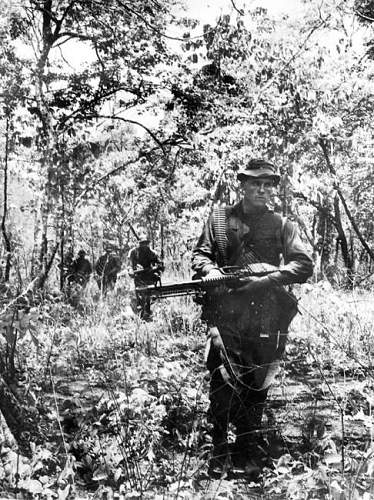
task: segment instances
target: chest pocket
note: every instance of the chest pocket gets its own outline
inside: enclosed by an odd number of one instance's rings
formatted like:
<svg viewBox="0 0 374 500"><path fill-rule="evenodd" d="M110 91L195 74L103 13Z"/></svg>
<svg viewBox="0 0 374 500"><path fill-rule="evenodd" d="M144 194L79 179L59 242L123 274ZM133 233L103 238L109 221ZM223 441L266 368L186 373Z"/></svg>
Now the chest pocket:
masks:
<svg viewBox="0 0 374 500"><path fill-rule="evenodd" d="M266 261L275 265L279 265L281 255L283 251L282 236L282 231L284 218L278 214L270 213L264 216L259 225L258 225L251 241L254 251Z"/></svg>
<svg viewBox="0 0 374 500"><path fill-rule="evenodd" d="M244 242L246 237L248 237L250 233L250 230L248 226L240 220L236 218L229 218L227 225L227 231L228 249L227 247L228 263L230 265L238 265L237 261L243 253L245 245Z"/></svg>

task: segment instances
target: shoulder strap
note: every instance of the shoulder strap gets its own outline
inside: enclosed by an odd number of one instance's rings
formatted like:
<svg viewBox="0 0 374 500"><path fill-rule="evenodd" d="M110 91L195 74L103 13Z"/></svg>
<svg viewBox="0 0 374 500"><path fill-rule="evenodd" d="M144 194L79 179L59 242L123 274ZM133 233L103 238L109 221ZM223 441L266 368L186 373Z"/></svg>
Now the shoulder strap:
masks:
<svg viewBox="0 0 374 500"><path fill-rule="evenodd" d="M287 221L287 217L284 216L278 213L274 213L275 220L277 221L276 234L276 239L277 247L281 252L283 248L283 234L285 225Z"/></svg>
<svg viewBox="0 0 374 500"><path fill-rule="evenodd" d="M219 261L220 259L225 267L227 264L227 248L228 244L227 231L227 212L226 207L219 206L215 206L213 210L213 228L218 249L219 255Z"/></svg>

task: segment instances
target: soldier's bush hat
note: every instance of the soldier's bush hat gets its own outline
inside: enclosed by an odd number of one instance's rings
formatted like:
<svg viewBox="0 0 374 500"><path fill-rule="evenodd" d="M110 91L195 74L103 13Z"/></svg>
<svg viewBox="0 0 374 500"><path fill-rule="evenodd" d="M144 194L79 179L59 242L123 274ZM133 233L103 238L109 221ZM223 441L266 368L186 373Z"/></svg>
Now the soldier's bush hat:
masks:
<svg viewBox="0 0 374 500"><path fill-rule="evenodd" d="M104 242L103 246L104 250L108 252L113 251L117 251L117 245L115 241L113 240L108 240Z"/></svg>
<svg viewBox="0 0 374 500"><path fill-rule="evenodd" d="M280 180L280 175L278 170L276 166L272 163L264 159L251 159L246 166L238 170L237 175L237 179L241 181L247 178L262 178L264 177L273 179L276 184L278 184Z"/></svg>
<svg viewBox="0 0 374 500"><path fill-rule="evenodd" d="M146 234L142 233L139 236L139 241L138 239L139 244L141 244L145 245L150 243L150 239Z"/></svg>

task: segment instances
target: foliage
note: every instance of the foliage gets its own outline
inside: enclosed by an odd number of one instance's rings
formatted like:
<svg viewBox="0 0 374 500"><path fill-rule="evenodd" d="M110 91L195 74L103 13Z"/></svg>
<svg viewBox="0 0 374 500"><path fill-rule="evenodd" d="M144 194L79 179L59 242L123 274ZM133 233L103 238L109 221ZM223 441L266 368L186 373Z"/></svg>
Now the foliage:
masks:
<svg viewBox="0 0 374 500"><path fill-rule="evenodd" d="M218 186L215 194L219 199L233 200L232 183L235 172L249 156L266 156L276 161L284 175L278 203L283 211L308 220L307 226L315 228L307 236L317 254L321 255L321 270L326 273L332 264L333 250L331 239L335 233L345 267L351 270L361 264L363 255L370 254L371 244L361 251L361 243L369 238L366 221L366 203L351 196L350 186L355 185L368 199L372 199L371 167L370 158L371 131L372 96L367 83L373 62L365 58L361 41L364 34L354 22L347 28L353 12L346 3L325 2L321 10L310 4L306 9L308 21L301 30L297 22L274 21L263 9L254 10L242 18L231 19L227 16L221 20L220 29L216 31L207 28L208 35L204 39L208 64L202 67L193 78L185 71L184 82L174 87L173 113L177 115L177 128L188 138L187 132L193 135L200 156L190 162L194 172L193 184L198 188L205 185L210 191ZM185 49L194 54L201 53L201 43L187 40ZM334 196L334 191L340 196L335 205L329 202ZM350 236L348 229L353 220L357 222ZM201 193L200 203L206 202L208 193ZM326 239L326 224L331 225ZM340 259L340 252L336 252L335 260Z"/></svg>
<svg viewBox="0 0 374 500"><path fill-rule="evenodd" d="M103 140L95 141L87 130L87 122L95 123L98 119L119 121L143 127L159 148L163 145L148 128L135 120L121 115L131 108L145 106L147 102L157 92L160 64L172 64L174 58L169 53L162 34L171 4L166 1L156 3L151 7L139 2L131 5L115 0L104 7L96 3L76 2L28 2L10 9L8 19L9 39L34 52L23 61L12 49L15 62L24 70L30 92L26 95L12 93L12 98L21 105L28 135L19 137L21 142L35 149L39 162L36 166L39 180L35 188L41 191L41 203L37 229L40 234L41 242L35 241L35 252L40 252L40 264L46 272L53 254L49 244L50 238L66 240L72 252L72 229L78 196L83 195L88 184L95 185L102 172L94 172L95 160L102 151L109 151ZM89 56L79 69L74 69L65 52L65 46L75 47L78 51L87 48ZM115 143L114 133L110 142Z"/></svg>
<svg viewBox="0 0 374 500"><path fill-rule="evenodd" d="M23 279L36 273L40 263L48 270L56 242L61 241L58 253L61 260L82 246L90 251L92 261L97 258L106 239L114 240L123 257L134 242L128 223L149 233L155 247L178 259L173 248L187 247L214 200L236 201L235 171L251 156L264 155L276 161L284 175L276 206L300 221L317 259L320 274L333 280L334 270L342 265L347 268L350 284L356 271L360 279L367 274L372 245L371 125L372 97L370 90L371 59L365 58L365 42L370 36L354 17L353 3L328 1L320 8L312 2L303 6L306 22L300 30L300 19L273 19L265 9L255 8L236 16L222 15L217 25L202 26L203 36L195 36L197 21L173 18L173 3L159 2L149 9L140 2L132 6L113 0L105 11L97 4L76 2L50 2L44 12L38 2L10 8L3 27L6 36L4 74L9 81L16 70L22 75L16 91L10 91L17 114L12 117L12 142L18 137L11 164L13 185L25 179L32 194L32 201L23 205L24 222L33 230L33 236L17 243L27 246L34 260L17 271ZM184 31L179 51L168 41L167 32L173 21ZM77 66L72 50L86 50L87 59ZM27 157L28 172L20 172L16 160ZM15 240L13 265L19 266L19 251ZM40 47L20 55L19 46L24 47ZM38 36L39 25L46 27Z"/></svg>
<svg viewBox="0 0 374 500"><path fill-rule="evenodd" d="M2 268L0 328L0 374L13 397L37 413L41 440L30 440L32 459L16 453L17 447L5 423L1 421L0 486L3 496L33 498L103 497L144 498L285 498L368 499L372 493L373 457L370 429L372 422L372 314L369 307L373 253L372 111L372 2L331 0L302 2L301 14L276 18L261 6L222 15L216 24L199 25L198 20L176 16L174 0L140 1L31 0L6 4L0 15L1 144L5 153L2 163ZM234 202L237 198L236 172L252 156L266 156L278 164L284 177L273 205L298 222L317 262L315 282L305 287L285 360L265 416L283 436L284 447L255 487L242 480L211 481L206 472L211 445L206 414L208 399L203 357L205 334L197 306L186 299L158 304L152 325L141 321L131 314L126 254L135 241L134 232L147 232L156 250L164 255L168 277L190 277L189 256L202 224L214 202ZM106 242L113 242L121 258L124 271L115 292L103 298L92 279L87 288L65 286L63 270L67 259L83 247L94 265ZM170 28L176 28L178 36L170 36Z"/></svg>
<svg viewBox="0 0 374 500"><path fill-rule="evenodd" d="M171 494L186 498L208 498L217 494L232 498L245 498L256 492L266 498L334 498L339 494L343 498L365 498L364 493L369 492L373 463L372 451L367 440L371 428L372 382L370 368L371 335L365 325L372 324L372 317L347 313L347 304L353 311L371 297L366 293L332 292L328 304L321 300L324 288L306 290L301 299L301 313L294 325L286 359L270 398L270 405L266 412L286 443L284 451L263 474L263 482L254 489L242 480L211 480L205 473L210 449L209 424L206 420L208 382L203 376L204 327L199 324L197 307L185 298L178 303L161 303L154 306L155 320L152 326L125 314L128 299L113 295L97 303L88 314L80 315L68 306L46 304L41 310L45 326L38 331L38 345L31 348L25 342L19 345L23 371L37 406L43 409L44 418L48 425L48 441L36 447L32 460L17 456L11 438L3 439L2 450L3 472L2 487L8 496L17 491L39 498L66 498L68 494L88 498L105 494L134 495L146 499ZM337 343L334 335L335 320L341 325L341 337ZM337 316L325 316L332 303L337 311ZM341 410L343 415L344 429L341 423ZM22 355L27 348L27 358Z"/></svg>

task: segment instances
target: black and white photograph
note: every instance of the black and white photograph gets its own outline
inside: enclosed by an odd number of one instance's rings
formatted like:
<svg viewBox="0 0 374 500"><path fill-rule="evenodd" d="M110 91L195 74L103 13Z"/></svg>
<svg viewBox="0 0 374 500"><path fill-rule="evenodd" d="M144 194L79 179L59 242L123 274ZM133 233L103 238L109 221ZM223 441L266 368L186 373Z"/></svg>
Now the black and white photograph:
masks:
<svg viewBox="0 0 374 500"><path fill-rule="evenodd" d="M374 500L374 0L0 0L0 500Z"/></svg>

